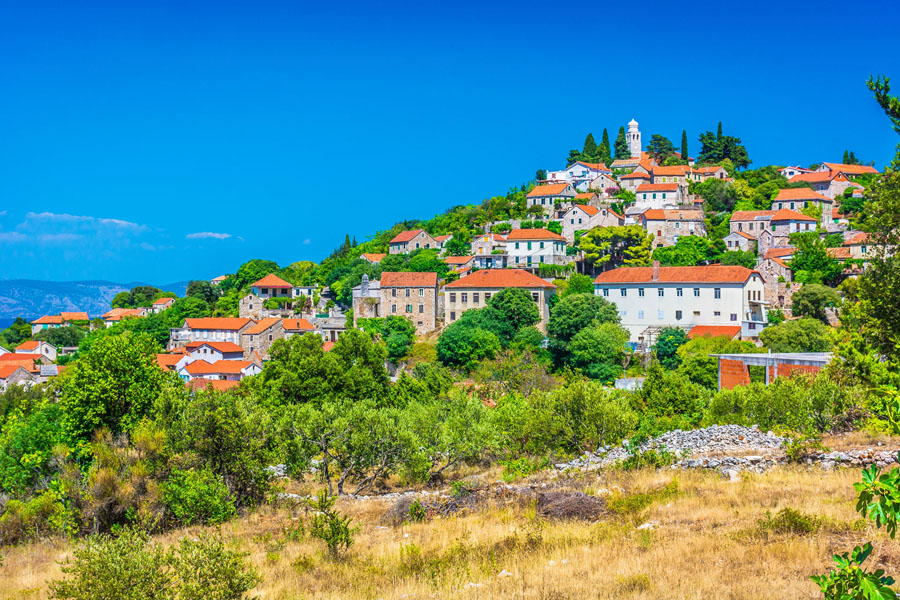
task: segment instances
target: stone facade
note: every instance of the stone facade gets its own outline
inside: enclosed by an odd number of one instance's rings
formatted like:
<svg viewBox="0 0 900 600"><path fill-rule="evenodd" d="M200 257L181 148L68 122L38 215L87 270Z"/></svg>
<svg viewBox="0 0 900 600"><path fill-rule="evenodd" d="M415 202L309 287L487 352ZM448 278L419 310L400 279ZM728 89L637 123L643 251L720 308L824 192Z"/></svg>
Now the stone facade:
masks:
<svg viewBox="0 0 900 600"><path fill-rule="evenodd" d="M381 290L379 281L369 281L368 274L363 274L361 284L353 288L352 293L352 307L355 326L357 318L375 318L383 316L381 309Z"/></svg>
<svg viewBox="0 0 900 600"><path fill-rule="evenodd" d="M435 330L437 326L438 306L438 281L436 273L405 273L383 272L380 283L381 287L380 310L382 316L402 316L408 318L416 327L416 334L421 335Z"/></svg>
<svg viewBox="0 0 900 600"><path fill-rule="evenodd" d="M403 231L389 242L389 250L390 254L404 254L409 253L417 249L421 249L425 248L434 249L438 248L438 242L424 230Z"/></svg>
<svg viewBox="0 0 900 600"><path fill-rule="evenodd" d="M246 357L250 357L253 352L257 352L262 359L266 361L269 357L269 350L274 341L285 337L285 332L281 319L272 318L268 318L260 321L241 335L241 346Z"/></svg>
<svg viewBox="0 0 900 600"><path fill-rule="evenodd" d="M791 270L783 259L773 257L759 259L756 269L762 276L764 281L764 298L771 308L783 310L789 310L792 305L792 297L793 291Z"/></svg>
<svg viewBox="0 0 900 600"><path fill-rule="evenodd" d="M702 210L688 209L684 210L674 209L649 209L641 215L641 223L645 230L654 236L653 247L674 246L680 236L706 236L704 216Z"/></svg>

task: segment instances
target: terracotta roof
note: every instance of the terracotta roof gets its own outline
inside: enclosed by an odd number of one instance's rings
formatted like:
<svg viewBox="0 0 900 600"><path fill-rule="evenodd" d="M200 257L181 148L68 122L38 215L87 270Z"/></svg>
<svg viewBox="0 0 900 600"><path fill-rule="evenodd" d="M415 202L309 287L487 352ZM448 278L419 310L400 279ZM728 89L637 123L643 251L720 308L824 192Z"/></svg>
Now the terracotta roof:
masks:
<svg viewBox="0 0 900 600"><path fill-rule="evenodd" d="M771 217L771 221L807 221L816 222L816 219L795 211L788 209L780 209Z"/></svg>
<svg viewBox="0 0 900 600"><path fill-rule="evenodd" d="M879 171L872 166L862 165L849 165L837 163L831 163L825 162L821 164L832 171L839 171L849 175L853 175L873 173L878 173Z"/></svg>
<svg viewBox="0 0 900 600"><path fill-rule="evenodd" d="M639 172L633 172L628 174L620 176L620 179L650 179L653 177L649 173Z"/></svg>
<svg viewBox="0 0 900 600"><path fill-rule="evenodd" d="M595 196L595 192L585 192L583 193L577 193L575 197L575 200L589 200Z"/></svg>
<svg viewBox="0 0 900 600"><path fill-rule="evenodd" d="M7 362L12 361L17 362L32 361L39 360L44 358L41 354L33 353L9 353L0 355L0 362Z"/></svg>
<svg viewBox="0 0 900 600"><path fill-rule="evenodd" d="M448 284L444 288L509 288L513 287L524 288L556 288L556 286L527 271L520 269L482 269Z"/></svg>
<svg viewBox="0 0 900 600"><path fill-rule="evenodd" d="M830 181L834 179L841 180L846 180L846 178L841 172L831 171L823 171L819 172L812 172L798 174L788 180L794 182L821 183Z"/></svg>
<svg viewBox="0 0 900 600"><path fill-rule="evenodd" d="M777 212L773 210L766 210L762 211L735 211L729 221L743 221L766 220L770 220L772 216Z"/></svg>
<svg viewBox="0 0 900 600"><path fill-rule="evenodd" d="M328 352L332 350L334 346L335 342L327 341L323 343L322 348L323 352Z"/></svg>
<svg viewBox="0 0 900 600"><path fill-rule="evenodd" d="M169 297L163 297L158 299L153 302L154 305L161 304L165 304L170 302L174 302L175 298Z"/></svg>
<svg viewBox="0 0 900 600"><path fill-rule="evenodd" d="M432 287L437 286L437 273L431 272L383 272L380 281L382 288L391 287Z"/></svg>
<svg viewBox="0 0 900 600"><path fill-rule="evenodd" d="M678 187L678 184L672 183L664 183L662 184L643 184L639 185L636 191L637 193L648 192L662 192L677 191Z"/></svg>
<svg viewBox="0 0 900 600"><path fill-rule="evenodd" d="M186 344L186 348L189 352L202 346L207 346L219 352L226 353L243 352L243 349L237 344L233 342L203 341L194 341Z"/></svg>
<svg viewBox="0 0 900 600"><path fill-rule="evenodd" d="M839 208L832 208L832 219L840 219L845 217L845 215L841 213Z"/></svg>
<svg viewBox="0 0 900 600"><path fill-rule="evenodd" d="M215 330L236 331L247 325L255 322L251 319L247 318L221 317L209 317L205 318L189 318L184 320L187 328L194 330Z"/></svg>
<svg viewBox="0 0 900 600"><path fill-rule="evenodd" d="M653 280L653 267L623 267L601 273L593 282L602 284L619 283L651 283L655 281L671 283L683 282L688 283L714 283L718 282L731 283L743 283L756 272L741 266L708 265L708 266L670 267L660 267L658 280Z"/></svg>
<svg viewBox="0 0 900 600"><path fill-rule="evenodd" d="M61 312L60 317L65 321L84 321L89 320L89 316L87 312L79 311L74 312Z"/></svg>
<svg viewBox="0 0 900 600"><path fill-rule="evenodd" d="M213 380L200 378L196 378L186 382L186 387L193 389L206 389L210 387L217 391L225 391L240 385L240 381L232 380Z"/></svg>
<svg viewBox="0 0 900 600"><path fill-rule="evenodd" d="M574 206L580 209L588 215L593 216L599 213L599 208L593 206L580 204L577 204Z"/></svg>
<svg viewBox="0 0 900 600"><path fill-rule="evenodd" d="M17 352L21 350L26 351L34 350L38 349L40 345L40 341L26 341L21 344L15 348Z"/></svg>
<svg viewBox="0 0 900 600"><path fill-rule="evenodd" d="M448 235L444 235L434 236L433 239L438 242L443 242L451 238L452 238L452 234L446 234Z"/></svg>
<svg viewBox="0 0 900 600"><path fill-rule="evenodd" d="M183 354L159 353L156 357L157 364L164 370L172 370L175 366L184 356Z"/></svg>
<svg viewBox="0 0 900 600"><path fill-rule="evenodd" d="M845 241L842 245L847 246L854 245L858 245L865 244L869 242L869 234L865 232L862 232L857 234Z"/></svg>
<svg viewBox="0 0 900 600"><path fill-rule="evenodd" d="M634 165L640 162L640 158L636 157L631 158L621 159L616 159L612 161L611 166L615 168L617 167Z"/></svg>
<svg viewBox="0 0 900 600"><path fill-rule="evenodd" d="M32 321L31 320L31 324L62 324L63 321L62 316L58 315L54 316L46 315Z"/></svg>
<svg viewBox="0 0 900 600"><path fill-rule="evenodd" d="M757 238L755 238L747 233L742 231L739 231L734 233L749 240L756 241Z"/></svg>
<svg viewBox="0 0 900 600"><path fill-rule="evenodd" d="M851 251L849 247L837 247L835 248L827 248L827 253L831 256L836 259L847 259L851 258Z"/></svg>
<svg viewBox="0 0 900 600"><path fill-rule="evenodd" d="M532 240L564 240L566 239L562 236L544 229L539 229L516 229L511 231L507 236L507 241Z"/></svg>
<svg viewBox="0 0 900 600"><path fill-rule="evenodd" d="M558 184L552 184L536 186L527 195L527 197L531 197L554 196L559 195L568 187L569 183L562 183Z"/></svg>
<svg viewBox="0 0 900 600"><path fill-rule="evenodd" d="M218 276L213 278L211 281L214 282L221 282L227 279L227 276L223 275L222 276Z"/></svg>
<svg viewBox="0 0 900 600"><path fill-rule="evenodd" d="M281 319L277 318L265 318L260 320L254 325L242 333L245 334L259 334L269 329L279 323L280 323Z"/></svg>
<svg viewBox="0 0 900 600"><path fill-rule="evenodd" d="M784 268L790 268L788 264L781 258L775 257L773 257L769 259L771 260Z"/></svg>
<svg viewBox="0 0 900 600"><path fill-rule="evenodd" d="M726 336L730 338L733 338L740 334L742 327L738 325L731 326L727 325L722 326L702 325L697 325L692 328L688 334L688 339L694 339L700 337L711 337Z"/></svg>
<svg viewBox="0 0 900 600"><path fill-rule="evenodd" d="M280 288L292 288L293 286L288 282L274 274L269 274L252 284L251 287Z"/></svg>
<svg viewBox="0 0 900 600"><path fill-rule="evenodd" d="M714 173L724 168L721 166L705 166L703 167L694 167L692 170L697 173Z"/></svg>
<svg viewBox="0 0 900 600"><path fill-rule="evenodd" d="M779 258L787 256L792 256L796 251L796 249L792 247L774 247L766 250L764 257L767 258Z"/></svg>
<svg viewBox="0 0 900 600"><path fill-rule="evenodd" d="M683 210L681 209L649 209L640 216L646 220L664 220L669 221L682 220L703 221L704 217L702 211L694 209Z"/></svg>
<svg viewBox="0 0 900 600"><path fill-rule="evenodd" d="M652 172L654 177L657 176L684 176L690 170L689 166L678 165L674 166L654 166Z"/></svg>
<svg viewBox="0 0 900 600"><path fill-rule="evenodd" d="M240 374L242 370L255 363L250 361L236 360L221 360L211 363L204 360L198 360L188 364L184 367L187 372L192 375L221 374Z"/></svg>
<svg viewBox="0 0 900 600"><path fill-rule="evenodd" d="M141 309L137 308L115 308L103 315L103 319L109 321L119 321L123 318L128 317L141 317Z"/></svg>
<svg viewBox="0 0 900 600"><path fill-rule="evenodd" d="M419 234L423 232L422 228L401 232L390 241L391 244L398 243L405 243L411 240Z"/></svg>
<svg viewBox="0 0 900 600"><path fill-rule="evenodd" d="M809 188L787 188L779 190L778 194L773 201L809 200L832 202L832 200L815 192Z"/></svg>
<svg viewBox="0 0 900 600"><path fill-rule="evenodd" d="M22 369L27 372L30 370L18 364L4 364L0 366L0 379L7 379L17 371L20 369Z"/></svg>
<svg viewBox="0 0 900 600"><path fill-rule="evenodd" d="M377 253L365 253L361 255L361 257L373 263L377 263L387 256L387 254Z"/></svg>
<svg viewBox="0 0 900 600"><path fill-rule="evenodd" d="M591 169L596 170L604 171L609 170L605 163L591 163L582 161L578 161L572 165L577 164L586 166Z"/></svg>
<svg viewBox="0 0 900 600"><path fill-rule="evenodd" d="M440 259L444 262L449 265L462 265L467 263L473 260L474 256L450 256Z"/></svg>
<svg viewBox="0 0 900 600"><path fill-rule="evenodd" d="M286 331L313 331L315 328L308 320L300 318L295 319L283 319L283 326Z"/></svg>

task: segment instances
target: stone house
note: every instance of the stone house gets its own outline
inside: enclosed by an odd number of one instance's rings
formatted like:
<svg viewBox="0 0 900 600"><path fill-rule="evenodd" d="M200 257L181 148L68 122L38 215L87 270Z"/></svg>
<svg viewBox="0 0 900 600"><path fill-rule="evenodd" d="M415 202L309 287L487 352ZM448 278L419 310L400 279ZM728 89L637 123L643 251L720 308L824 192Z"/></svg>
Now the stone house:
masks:
<svg viewBox="0 0 900 600"><path fill-rule="evenodd" d="M389 243L389 250L390 254L407 254L417 249L434 249L438 248L438 244L435 239L422 229L415 229L417 230L404 231L395 236Z"/></svg>
<svg viewBox="0 0 900 600"><path fill-rule="evenodd" d="M611 188L617 190L619 189L619 184L610 173L601 173L587 184L586 189L601 192L605 195L607 190Z"/></svg>
<svg viewBox="0 0 900 600"><path fill-rule="evenodd" d="M636 193L637 189L640 185L652 183L652 175L649 173L641 170L639 171L634 171L628 174L619 177L621 188Z"/></svg>
<svg viewBox="0 0 900 600"><path fill-rule="evenodd" d="M702 182L712 178L719 179L728 179L728 174L724 167L718 166L707 166L705 167L695 167L690 170L689 176L691 181L698 182Z"/></svg>
<svg viewBox="0 0 900 600"><path fill-rule="evenodd" d="M756 269L762 276L764 280L764 297L770 308L789 310L792 305L792 295L794 290L792 284L792 273L788 262L795 251L793 247L770 248L758 261Z"/></svg>
<svg viewBox="0 0 900 600"><path fill-rule="evenodd" d="M494 233L484 233L473 237L471 244L472 248L472 254L477 257L484 255L489 255L497 251L501 251L505 252L506 246L506 237L500 234Z"/></svg>
<svg viewBox="0 0 900 600"><path fill-rule="evenodd" d="M12 386L17 385L27 386L36 381L36 375L18 364L0 364L0 392L4 392Z"/></svg>
<svg viewBox="0 0 900 600"><path fill-rule="evenodd" d="M706 233L703 211L694 209L650 209L641 214L640 218L642 227L654 236L654 247L672 246L676 243L679 237L692 235L704 237Z"/></svg>
<svg viewBox="0 0 900 600"><path fill-rule="evenodd" d="M822 195L832 199L836 198L843 195L845 189L851 185L849 178L842 172L826 170L799 174L789 179L790 183L804 182L810 184L813 190Z"/></svg>
<svg viewBox="0 0 900 600"><path fill-rule="evenodd" d="M57 357L57 349L55 346L44 341L38 341L28 341L24 342L15 348L15 354L38 354L45 357L49 362L56 361Z"/></svg>
<svg viewBox="0 0 900 600"><path fill-rule="evenodd" d="M287 339L295 335L303 335L307 333L316 333L315 327L306 319L298 318L282 319L282 326L284 330L284 337Z"/></svg>
<svg viewBox="0 0 900 600"><path fill-rule="evenodd" d="M164 297L156 300L152 303L151 309L153 313L159 313L173 306L176 298L168 297Z"/></svg>
<svg viewBox="0 0 900 600"><path fill-rule="evenodd" d="M513 267L537 269L541 263L557 265L564 265L570 263L573 259L567 255L566 239L562 236L544 229L515 229L506 236L507 244L508 264Z"/></svg>
<svg viewBox="0 0 900 600"><path fill-rule="evenodd" d="M572 202L577 194L572 184L568 183L557 183L553 184L536 186L527 194L526 199L527 209L536 206L540 206L543 210L543 214L552 214L556 203L561 203Z"/></svg>
<svg viewBox="0 0 900 600"><path fill-rule="evenodd" d="M800 211L805 208L814 208L821 211L821 222L824 228L831 220L834 204L834 200L818 193L808 188L787 188L779 190L778 194L773 200L772 205L772 209L777 211L783 209Z"/></svg>
<svg viewBox="0 0 900 600"><path fill-rule="evenodd" d="M745 232L741 231L739 232L733 232L723 238L724 243L725 241L727 251L741 251L745 252L751 250L756 251L757 245L757 239Z"/></svg>
<svg viewBox="0 0 900 600"><path fill-rule="evenodd" d="M575 231L586 231L598 227L619 226L624 224L624 217L607 207L599 207L581 204L574 204L562 217L562 234L568 244L574 244Z"/></svg>
<svg viewBox="0 0 900 600"><path fill-rule="evenodd" d="M867 165L852 165L837 163L822 162L817 169L818 172L831 172L833 173L840 172L846 175L851 176L867 174L878 174L879 172L875 167Z"/></svg>
<svg viewBox="0 0 900 600"><path fill-rule="evenodd" d="M363 274L361 284L352 288L352 307L354 322L354 326L357 318L376 318L384 316L381 311L381 295L380 280L370 281L367 274Z"/></svg>
<svg viewBox="0 0 900 600"><path fill-rule="evenodd" d="M380 311L382 316L402 316L408 318L416 327L416 334L420 335L433 331L437 327L438 307L438 280L437 273L408 272L383 272L380 281L381 294Z"/></svg>
<svg viewBox="0 0 900 600"><path fill-rule="evenodd" d="M241 345L241 337L243 333L255 325L255 320L248 318L224 317L208 317L204 318L191 318L185 319L183 326L179 328L170 328L170 334L169 349L185 347L189 342L204 341L226 341Z"/></svg>
<svg viewBox="0 0 900 600"><path fill-rule="evenodd" d="M444 235L432 236L435 241L436 245L435 247L439 250L444 249L447 242L453 239L453 234L448 234Z"/></svg>
<svg viewBox="0 0 900 600"><path fill-rule="evenodd" d="M786 209L780 209L773 214L770 221L771 225L771 231L776 238L788 236L792 233L811 231L816 231L817 219L792 210Z"/></svg>
<svg viewBox="0 0 900 600"><path fill-rule="evenodd" d="M257 322L251 327L242 332L240 344L246 357L255 352L264 360L268 360L269 356L269 349L274 341L285 337L284 329L282 319L276 318L266 318Z"/></svg>
<svg viewBox="0 0 900 600"><path fill-rule="evenodd" d="M539 309L541 317L538 327L545 332L550 312L549 306L550 298L555 294L556 286L523 269L483 269L445 285L443 290L444 298L444 322L449 325L460 318L466 310L484 308L493 295L506 288L518 288L527 290Z"/></svg>
<svg viewBox="0 0 900 600"><path fill-rule="evenodd" d="M731 233L742 232L746 233L754 238L758 238L760 233L766 230L771 230L771 219L776 211L772 210L764 210L762 211L735 211L730 218L729 227Z"/></svg>

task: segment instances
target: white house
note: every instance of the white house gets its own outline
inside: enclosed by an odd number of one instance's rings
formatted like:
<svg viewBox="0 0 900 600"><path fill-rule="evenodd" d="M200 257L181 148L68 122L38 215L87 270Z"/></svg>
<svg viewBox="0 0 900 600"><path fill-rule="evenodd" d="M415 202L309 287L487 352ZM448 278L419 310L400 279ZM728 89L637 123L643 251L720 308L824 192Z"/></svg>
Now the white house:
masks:
<svg viewBox="0 0 900 600"><path fill-rule="evenodd" d="M248 376L255 375L261 372L261 368L258 362L238 360L220 360L213 363L201 359L186 364L177 371L180 377L186 381L197 379L239 381Z"/></svg>
<svg viewBox="0 0 900 600"><path fill-rule="evenodd" d="M813 172L812 170L803 168L798 166L787 166L783 168L778 172L785 178L790 179L795 176L801 174Z"/></svg>
<svg viewBox="0 0 900 600"><path fill-rule="evenodd" d="M817 220L814 218L789 209L779 209L771 218L771 230L774 235L779 236L789 235L791 233L806 231L816 231Z"/></svg>
<svg viewBox="0 0 900 600"><path fill-rule="evenodd" d="M649 184L645 183L638 186L635 193L636 197L635 206L658 209L674 207L682 203L682 186L677 183L657 183Z"/></svg>
<svg viewBox="0 0 900 600"><path fill-rule="evenodd" d="M171 307L175 303L175 298L169 297L164 297L156 300L152 303L151 309L153 313L159 313Z"/></svg>
<svg viewBox="0 0 900 600"><path fill-rule="evenodd" d="M611 175L612 171L603 163L591 163L578 161L563 170L547 172L547 184L570 183L579 189L586 188L595 179L602 174Z"/></svg>
<svg viewBox="0 0 900 600"><path fill-rule="evenodd" d="M618 306L622 326L629 330L632 342L649 346L661 328L672 326L688 329L697 326L740 325L743 338L755 338L767 323L767 317L763 278L758 272L739 266L660 267L657 261L652 267L636 267L620 268L604 272L594 280L595 293Z"/></svg>
<svg viewBox="0 0 900 600"><path fill-rule="evenodd" d="M186 318L182 327L170 329L170 348L181 347L191 342L203 342L207 341L224 342L231 342L240 346L242 332L247 330L255 324L255 320L248 318L222 317L208 317L204 318Z"/></svg>
<svg viewBox="0 0 900 600"><path fill-rule="evenodd" d="M188 343L185 348L186 352L186 356L190 358L190 362L197 360L205 360L212 363L222 360L242 360L244 353L242 347L236 343L230 342L199 341Z"/></svg>
<svg viewBox="0 0 900 600"><path fill-rule="evenodd" d="M15 348L15 354L39 354L45 357L50 361L55 361L57 357L57 349L55 346L44 341L33 340L24 342Z"/></svg>
<svg viewBox="0 0 900 600"><path fill-rule="evenodd" d="M507 244L508 263L510 267L525 268L537 268L540 263L560 265L571 262L566 253L566 239L562 236L543 229L517 229L512 231L506 236Z"/></svg>
<svg viewBox="0 0 900 600"><path fill-rule="evenodd" d="M620 226L624 224L624 217L616 213L609 208L578 204L574 204L562 217L562 224L563 236L568 244L574 244L575 231L587 231L595 227Z"/></svg>

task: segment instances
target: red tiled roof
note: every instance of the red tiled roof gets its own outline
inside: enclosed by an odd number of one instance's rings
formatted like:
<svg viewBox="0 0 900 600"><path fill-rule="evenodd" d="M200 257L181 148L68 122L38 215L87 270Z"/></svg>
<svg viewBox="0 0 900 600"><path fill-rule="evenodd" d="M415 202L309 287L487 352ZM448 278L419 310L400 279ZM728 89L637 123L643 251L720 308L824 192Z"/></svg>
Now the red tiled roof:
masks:
<svg viewBox="0 0 900 600"><path fill-rule="evenodd" d="M741 325L728 326L698 325L692 328L688 334L688 339L694 339L700 337L711 337L726 336L733 339L741 332Z"/></svg>
<svg viewBox="0 0 900 600"><path fill-rule="evenodd" d="M565 240L564 237L544 229L514 229L506 237L507 241L528 240Z"/></svg>
<svg viewBox="0 0 900 600"><path fill-rule="evenodd" d="M193 330L213 330L236 331L247 325L255 322L251 319L247 318L221 317L209 317L205 318L189 318L185 320L187 328Z"/></svg>
<svg viewBox="0 0 900 600"><path fill-rule="evenodd" d="M855 175L873 173L878 173L879 171L872 166L862 165L849 165L837 163L831 163L825 162L821 164L832 171L839 171L849 175Z"/></svg>
<svg viewBox="0 0 900 600"><path fill-rule="evenodd" d="M62 324L63 321L62 316L58 315L55 316L45 315L31 322L31 324Z"/></svg>
<svg viewBox="0 0 900 600"><path fill-rule="evenodd" d="M192 375L223 374L240 374L242 370L255 363L250 361L236 360L219 360L214 363L210 363L204 360L198 360L188 364L184 367L187 372Z"/></svg>
<svg viewBox="0 0 900 600"><path fill-rule="evenodd" d="M749 240L756 241L756 238L755 238L747 233L745 232L739 231L734 233L745 238Z"/></svg>
<svg viewBox="0 0 900 600"><path fill-rule="evenodd" d="M21 369L25 370L26 372L30 372L28 368L18 364L2 364L0 367L0 379L7 379L17 371Z"/></svg>
<svg viewBox="0 0 900 600"><path fill-rule="evenodd" d="M646 220L668 220L672 221L676 220L689 221L701 221L704 219L702 211L693 209L688 210L674 209L647 209L641 216Z"/></svg>
<svg viewBox="0 0 900 600"><path fill-rule="evenodd" d="M869 239L869 234L865 232L862 232L855 235L849 239L845 241L842 245L844 246L859 245L868 243Z"/></svg>
<svg viewBox="0 0 900 600"><path fill-rule="evenodd" d="M419 234L424 231L421 229L416 229L414 230L404 231L399 233L389 242L390 244L399 243L405 243L411 240Z"/></svg>
<svg viewBox="0 0 900 600"><path fill-rule="evenodd" d="M387 256L387 254L377 253L365 253L361 255L361 257L373 263L377 263Z"/></svg>
<svg viewBox="0 0 900 600"><path fill-rule="evenodd" d="M642 184L638 186L636 192L640 193L643 192L660 192L677 191L678 184L672 183L663 183L659 184Z"/></svg>
<svg viewBox="0 0 900 600"><path fill-rule="evenodd" d="M251 287L278 288L292 288L292 285L288 282L274 274L269 274L252 284Z"/></svg>
<svg viewBox="0 0 900 600"><path fill-rule="evenodd" d="M381 288L392 287L433 287L437 286L437 273L421 272L382 272L380 282Z"/></svg>
<svg viewBox="0 0 900 600"><path fill-rule="evenodd" d="M841 172L831 171L822 171L820 172L801 173L793 177L788 181L795 182L822 183L830 181L834 179L841 180L846 180L846 178Z"/></svg>
<svg viewBox="0 0 900 600"><path fill-rule="evenodd" d="M527 271L520 269L482 269L448 284L444 288L509 288L514 287L523 288L556 288L556 286Z"/></svg>
<svg viewBox="0 0 900 600"><path fill-rule="evenodd" d="M789 256L793 255L796 251L796 249L792 247L774 247L766 250L764 257L767 258L772 258Z"/></svg>
<svg viewBox="0 0 900 600"><path fill-rule="evenodd" d="M45 358L41 354L31 353L7 353L0 355L0 362L7 362L11 361L16 362L23 362L27 361L31 362Z"/></svg>
<svg viewBox="0 0 900 600"><path fill-rule="evenodd" d="M807 221L816 222L815 218L807 216L801 213L788 209L780 209L771 217L771 221Z"/></svg>
<svg viewBox="0 0 900 600"><path fill-rule="evenodd" d="M604 171L609 170L605 163L591 163L582 161L578 161L572 165L578 164L586 166L591 169L594 170Z"/></svg>
<svg viewBox="0 0 900 600"><path fill-rule="evenodd" d="M839 208L832 208L832 219L840 219L845 217L845 215L841 213Z"/></svg>
<svg viewBox="0 0 900 600"><path fill-rule="evenodd" d="M594 197L595 193L591 192L586 192L582 193L577 193L575 197L575 200L589 200Z"/></svg>
<svg viewBox="0 0 900 600"><path fill-rule="evenodd" d="M832 200L815 192L809 188L786 188L780 190L774 201L808 200L814 200L819 201L832 202Z"/></svg>
<svg viewBox="0 0 900 600"><path fill-rule="evenodd" d="M559 184L550 184L537 186L530 191L527 195L527 197L533 197L554 196L559 195L570 185L566 183L561 183Z"/></svg>
<svg viewBox="0 0 900 600"><path fill-rule="evenodd" d="M440 259L444 262L449 265L462 265L467 263L473 260L474 256L450 256Z"/></svg>
<svg viewBox="0 0 900 600"><path fill-rule="evenodd" d="M175 366L184 356L183 354L159 353L156 357L157 364L164 370L172 370Z"/></svg>
<svg viewBox="0 0 900 600"><path fill-rule="evenodd" d="M200 378L196 378L186 382L186 386L191 389L206 389L210 387L217 391L225 391L240 385L240 381L232 380L213 380Z"/></svg>
<svg viewBox="0 0 900 600"><path fill-rule="evenodd" d="M103 319L109 321L119 321L125 317L141 317L141 310L137 308L114 308L103 315Z"/></svg>
<svg viewBox="0 0 900 600"><path fill-rule="evenodd" d="M21 350L25 351L34 350L38 349L40 345L40 341L26 341L21 344L15 348L17 352Z"/></svg>
<svg viewBox="0 0 900 600"><path fill-rule="evenodd" d="M243 349L237 344L233 342L201 341L194 341L186 344L186 348L189 352L202 346L207 346L217 351L224 353L243 352Z"/></svg>
<svg viewBox="0 0 900 600"><path fill-rule="evenodd" d="M580 209L588 215L593 216L599 213L599 208L593 206L580 204L577 204L574 206Z"/></svg>
<svg viewBox="0 0 900 600"><path fill-rule="evenodd" d="M89 316L87 312L79 311L74 312L61 312L60 317L65 321L85 321L89 320Z"/></svg>
<svg viewBox="0 0 900 600"><path fill-rule="evenodd" d="M735 211L730 219L730 222L739 221L768 220L777 212L773 210L766 210L762 211Z"/></svg>
<svg viewBox="0 0 900 600"><path fill-rule="evenodd" d="M451 238L452 238L452 234L446 234L448 235L444 235L434 236L433 239L437 242L443 242Z"/></svg>
<svg viewBox="0 0 900 600"><path fill-rule="evenodd" d="M696 167L692 170L697 173L713 173L718 171L724 167L718 166L706 166L702 167Z"/></svg>
<svg viewBox="0 0 900 600"><path fill-rule="evenodd" d="M269 329L282 321L278 318L265 318L260 320L254 325L243 333L246 334L259 334Z"/></svg>
<svg viewBox="0 0 900 600"><path fill-rule="evenodd" d="M827 253L831 256L836 259L847 259L851 258L851 251L849 247L836 247L834 248L827 248Z"/></svg>
<svg viewBox="0 0 900 600"><path fill-rule="evenodd" d="M756 272L741 266L708 265L708 266L672 267L659 267L659 279L653 280L653 267L623 267L601 273L593 282L601 284L620 283L662 282L675 283L679 282L690 283L714 283L718 282L733 283L743 283Z"/></svg>
<svg viewBox="0 0 900 600"><path fill-rule="evenodd" d="M283 326L286 331L313 331L314 327L308 320L300 318L295 319L283 319Z"/></svg>
<svg viewBox="0 0 900 600"><path fill-rule="evenodd" d="M621 175L620 179L651 179L651 175L649 173L639 172L633 172L622 176Z"/></svg>
<svg viewBox="0 0 900 600"><path fill-rule="evenodd" d="M163 297L158 299L153 302L154 305L158 305L165 304L170 302L174 302L175 298L169 297Z"/></svg>
<svg viewBox="0 0 900 600"><path fill-rule="evenodd" d="M657 166L653 167L653 176L683 176L690 170L689 166L676 165L674 166Z"/></svg>

